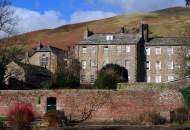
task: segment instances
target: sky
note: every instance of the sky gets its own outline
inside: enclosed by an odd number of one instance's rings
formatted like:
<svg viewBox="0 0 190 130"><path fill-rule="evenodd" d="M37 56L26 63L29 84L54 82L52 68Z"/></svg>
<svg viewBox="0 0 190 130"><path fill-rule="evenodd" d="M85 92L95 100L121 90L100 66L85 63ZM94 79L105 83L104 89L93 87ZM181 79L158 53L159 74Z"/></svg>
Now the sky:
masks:
<svg viewBox="0 0 190 130"><path fill-rule="evenodd" d="M185 0L12 0L12 5L15 11L15 13L18 18L18 24L16 28L18 33L22 33L27 32L44 29L49 29L58 27L67 24L77 23L81 22L106 18L122 14L126 14L140 12L147 12L161 9L169 7L180 6L185 6Z"/></svg>

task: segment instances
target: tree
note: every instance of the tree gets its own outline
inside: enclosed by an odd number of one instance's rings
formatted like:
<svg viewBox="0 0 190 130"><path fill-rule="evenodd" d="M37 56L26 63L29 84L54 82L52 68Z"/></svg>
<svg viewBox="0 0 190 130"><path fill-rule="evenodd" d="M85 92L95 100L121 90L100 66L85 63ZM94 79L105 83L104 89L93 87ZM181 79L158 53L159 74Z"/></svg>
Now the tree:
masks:
<svg viewBox="0 0 190 130"><path fill-rule="evenodd" d="M190 0L185 0L186 2L186 7L190 7Z"/></svg>
<svg viewBox="0 0 190 130"><path fill-rule="evenodd" d="M67 61L70 63L66 63L69 65L64 65L64 67L59 69L59 72L56 77L56 81L55 86L58 87L68 87L72 88L79 87L80 85L80 64L78 60L73 60L75 59Z"/></svg>
<svg viewBox="0 0 190 130"><path fill-rule="evenodd" d="M120 66L116 64L109 64L107 65L101 69L99 73L98 72L98 77L96 81L95 82L95 86L100 89L116 89L117 87L117 83L122 82L128 82L128 72L125 68Z"/></svg>
<svg viewBox="0 0 190 130"><path fill-rule="evenodd" d="M17 23L17 17L15 16L15 12L13 8L12 9L10 0L0 0L0 31L9 35L10 35L14 33L14 29Z"/></svg>
<svg viewBox="0 0 190 130"><path fill-rule="evenodd" d="M0 53L1 51L0 56L0 87L4 86L3 81L4 81L4 77L6 69L6 67L4 67L14 59L16 59L21 55L23 55L24 46L20 45L16 45L14 46L10 46L12 47L0 49ZM1 87L0 89L2 89Z"/></svg>

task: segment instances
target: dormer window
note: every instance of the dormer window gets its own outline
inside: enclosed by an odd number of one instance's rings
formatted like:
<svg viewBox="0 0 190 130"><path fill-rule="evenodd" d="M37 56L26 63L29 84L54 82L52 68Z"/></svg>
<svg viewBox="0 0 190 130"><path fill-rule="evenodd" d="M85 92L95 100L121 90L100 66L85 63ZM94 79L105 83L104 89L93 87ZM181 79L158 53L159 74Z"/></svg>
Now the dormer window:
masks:
<svg viewBox="0 0 190 130"><path fill-rule="evenodd" d="M107 35L106 38L107 41L113 40L114 36L113 38L113 35Z"/></svg>

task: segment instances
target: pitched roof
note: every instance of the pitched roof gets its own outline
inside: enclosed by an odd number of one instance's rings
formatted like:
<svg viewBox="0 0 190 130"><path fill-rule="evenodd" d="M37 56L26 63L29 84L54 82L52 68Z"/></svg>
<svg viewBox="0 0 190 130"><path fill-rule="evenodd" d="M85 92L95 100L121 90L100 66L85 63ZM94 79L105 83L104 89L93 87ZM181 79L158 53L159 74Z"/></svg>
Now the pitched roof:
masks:
<svg viewBox="0 0 190 130"><path fill-rule="evenodd" d="M190 37L161 37L157 38L153 38L151 39L147 42L146 41L146 45L154 46L159 45L164 46L168 45L166 46L171 45L188 45L189 44L190 46Z"/></svg>
<svg viewBox="0 0 190 130"><path fill-rule="evenodd" d="M127 33L98 33L100 34L95 34L91 36L86 39L83 40L78 43L79 44L136 44L141 40L141 36L139 34ZM113 36L113 40L108 40L105 38L109 35L112 35Z"/></svg>

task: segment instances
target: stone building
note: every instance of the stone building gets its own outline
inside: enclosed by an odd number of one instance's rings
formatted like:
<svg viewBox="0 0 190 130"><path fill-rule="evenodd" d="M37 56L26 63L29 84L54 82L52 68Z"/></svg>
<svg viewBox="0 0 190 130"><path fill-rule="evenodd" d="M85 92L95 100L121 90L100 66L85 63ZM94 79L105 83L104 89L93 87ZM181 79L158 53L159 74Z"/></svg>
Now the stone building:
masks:
<svg viewBox="0 0 190 130"><path fill-rule="evenodd" d="M141 27L141 32L135 34L133 33L127 33L124 28L121 28L121 31L117 33L93 33L92 31L86 30L84 34L84 39L75 45L75 57L80 61L82 68L80 75L81 83L84 84L94 83L97 76L97 72L105 65L111 63L120 65L124 67L128 70L128 76L129 82L164 82L172 80L179 78L179 74L175 71L180 68L179 57L179 50L186 48L186 45L190 42L190 38L171 38L167 37L159 38L149 38L149 25L144 23Z"/></svg>
<svg viewBox="0 0 190 130"><path fill-rule="evenodd" d="M164 37L166 38L154 38L145 43L146 57L146 67L147 75L145 76L147 82L154 82L158 83L163 82L172 81L176 79L180 78L185 63L184 62L184 55L185 57L187 53L188 55L188 49L186 45L190 44L190 38ZM184 52L185 54L185 55L183 54Z"/></svg>
<svg viewBox="0 0 190 130"><path fill-rule="evenodd" d="M38 44L40 45L36 48L32 50L34 51L30 54L26 53L26 55L23 61L24 63L34 65L43 67L47 69L53 73L54 74L60 70L63 66L65 61L67 61L67 57L68 57L67 51L57 48L50 46L45 46L41 44Z"/></svg>
<svg viewBox="0 0 190 130"><path fill-rule="evenodd" d="M13 61L6 66L6 70L4 78L5 78L4 80L5 84L12 88L13 89L27 89L27 87L40 87L40 85L42 82L51 80L51 72L45 68L43 67L33 65L25 64L21 62L17 61Z"/></svg>

